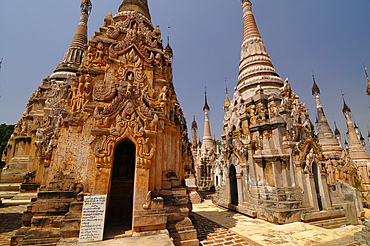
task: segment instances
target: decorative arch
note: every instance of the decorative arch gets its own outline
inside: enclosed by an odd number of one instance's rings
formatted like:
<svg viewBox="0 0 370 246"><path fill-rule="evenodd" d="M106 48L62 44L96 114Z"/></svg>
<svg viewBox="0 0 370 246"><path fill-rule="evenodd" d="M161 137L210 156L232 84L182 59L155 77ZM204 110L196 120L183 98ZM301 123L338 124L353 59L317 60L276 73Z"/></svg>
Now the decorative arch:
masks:
<svg viewBox="0 0 370 246"><path fill-rule="evenodd" d="M137 158L136 155L136 145L129 138L125 138L117 143L114 149L113 162L111 168L110 188L106 221L106 228L119 227L120 229L127 230L132 229L133 208L134 198L134 189Z"/></svg>
<svg viewBox="0 0 370 246"><path fill-rule="evenodd" d="M311 150L311 148L316 155L317 155L319 160L321 161L324 159L322 155L321 146L316 143L312 138L307 138L305 142L302 143L302 142L297 145L298 156L298 160L301 161L305 161L307 156Z"/></svg>
<svg viewBox="0 0 370 246"><path fill-rule="evenodd" d="M109 128L101 129L103 128L96 128L92 130L93 136L90 142L96 157L95 160L97 167L109 167L113 161L112 158L115 146L125 139L129 139L136 145L137 151L138 165L142 165L145 169L150 167L150 161L153 157L156 146L155 142L150 140L155 138L158 121L158 117L149 110L144 110L146 109L142 103L138 103L137 100L125 100L122 105L120 111L114 114L114 118L110 117L111 120Z"/></svg>

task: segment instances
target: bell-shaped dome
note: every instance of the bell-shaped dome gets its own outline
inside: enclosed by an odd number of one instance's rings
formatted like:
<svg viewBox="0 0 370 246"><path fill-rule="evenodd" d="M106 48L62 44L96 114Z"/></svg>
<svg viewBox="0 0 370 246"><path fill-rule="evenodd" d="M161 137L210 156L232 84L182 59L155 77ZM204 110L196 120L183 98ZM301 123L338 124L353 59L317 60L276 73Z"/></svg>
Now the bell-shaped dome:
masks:
<svg viewBox="0 0 370 246"><path fill-rule="evenodd" d="M125 11L136 11L142 14L150 20L151 20L151 18L148 6L147 0L124 0L122 4L120 6L118 11L120 12Z"/></svg>

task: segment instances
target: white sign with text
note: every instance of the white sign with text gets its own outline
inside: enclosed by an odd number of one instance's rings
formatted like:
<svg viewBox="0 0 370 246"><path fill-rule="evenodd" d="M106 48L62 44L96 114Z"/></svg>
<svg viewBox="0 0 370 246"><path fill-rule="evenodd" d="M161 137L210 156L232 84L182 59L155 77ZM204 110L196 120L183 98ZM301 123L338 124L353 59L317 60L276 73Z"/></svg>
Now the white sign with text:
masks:
<svg viewBox="0 0 370 246"><path fill-rule="evenodd" d="M79 243L99 241L103 240L104 226L105 217L106 203L107 195L101 195L99 196L85 196L84 198L82 216L80 228Z"/></svg>

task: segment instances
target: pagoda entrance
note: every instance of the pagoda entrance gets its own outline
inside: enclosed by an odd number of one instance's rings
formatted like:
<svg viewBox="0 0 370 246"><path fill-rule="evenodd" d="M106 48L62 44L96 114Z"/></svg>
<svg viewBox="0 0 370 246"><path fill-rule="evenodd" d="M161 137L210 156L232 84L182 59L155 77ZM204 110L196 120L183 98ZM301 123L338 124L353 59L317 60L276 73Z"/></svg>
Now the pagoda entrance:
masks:
<svg viewBox="0 0 370 246"><path fill-rule="evenodd" d="M124 140L116 147L113 166L112 170L111 183L105 227L105 237L107 237L107 233L112 234L120 234L124 231L132 229L133 200L134 192L134 186L136 154L136 149L134 144L128 140Z"/></svg>
<svg viewBox="0 0 370 246"><path fill-rule="evenodd" d="M323 210L322 201L320 191L320 186L319 182L320 172L316 162L315 161L312 165L312 171L314 176L314 180L316 195L317 197L318 207L320 211Z"/></svg>
<svg viewBox="0 0 370 246"><path fill-rule="evenodd" d="M230 190L231 204L237 206L238 204L238 188L237 183L236 170L234 165L231 165L230 167L229 174Z"/></svg>

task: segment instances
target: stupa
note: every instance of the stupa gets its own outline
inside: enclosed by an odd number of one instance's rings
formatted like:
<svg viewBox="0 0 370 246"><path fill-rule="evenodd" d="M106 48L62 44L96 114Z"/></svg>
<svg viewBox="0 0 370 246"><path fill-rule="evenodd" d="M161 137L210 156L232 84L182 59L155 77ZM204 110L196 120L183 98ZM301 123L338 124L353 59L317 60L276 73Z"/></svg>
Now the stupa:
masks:
<svg viewBox="0 0 370 246"><path fill-rule="evenodd" d="M185 178L194 173L190 146L187 134L186 121L175 92L172 77L172 49L163 47L160 28L152 25L147 0L124 0L114 17L111 12L104 18L104 24L87 43L87 22L92 5L89 0L82 0L80 21L71 45L65 54L63 61L49 77L45 79L30 99L25 112L9 142L6 154L3 159L10 165L16 156L28 160L23 171L35 173L30 180L41 185L39 191L22 217L23 225L12 240L12 245L52 245L78 239L82 227L81 216L84 198L104 197L106 205L101 208L105 214L105 221L97 224L104 229L104 238L127 232L136 235L143 233L163 233L171 236L175 245L199 245L196 232L189 217L189 197L184 186ZM12 172L10 167L3 175L10 177L6 172Z"/></svg>
<svg viewBox="0 0 370 246"><path fill-rule="evenodd" d="M200 191L209 191L214 189L214 185L213 164L218 154L218 150L214 140L213 140L211 132L209 112L210 108L207 101L207 95L205 92L205 102L203 107L204 115L204 127L203 131L202 142L198 144L197 141L197 124L194 118L192 126L193 141L192 145L194 162L196 173L197 182L197 186Z"/></svg>
<svg viewBox="0 0 370 246"><path fill-rule="evenodd" d="M219 183L216 194L213 198L214 203L240 212L250 216L259 218L279 224L301 221L323 226L361 223L364 213L358 191L354 188L342 183L329 187L327 180L326 160L318 137L310 120L306 105L299 100L299 96L294 93L288 80L283 81L277 73L267 52L255 20L252 10L252 3L248 0L242 0L243 18L243 30L238 82L231 102L225 103L225 110L222 135L223 143L222 155L217 163Z"/></svg>

